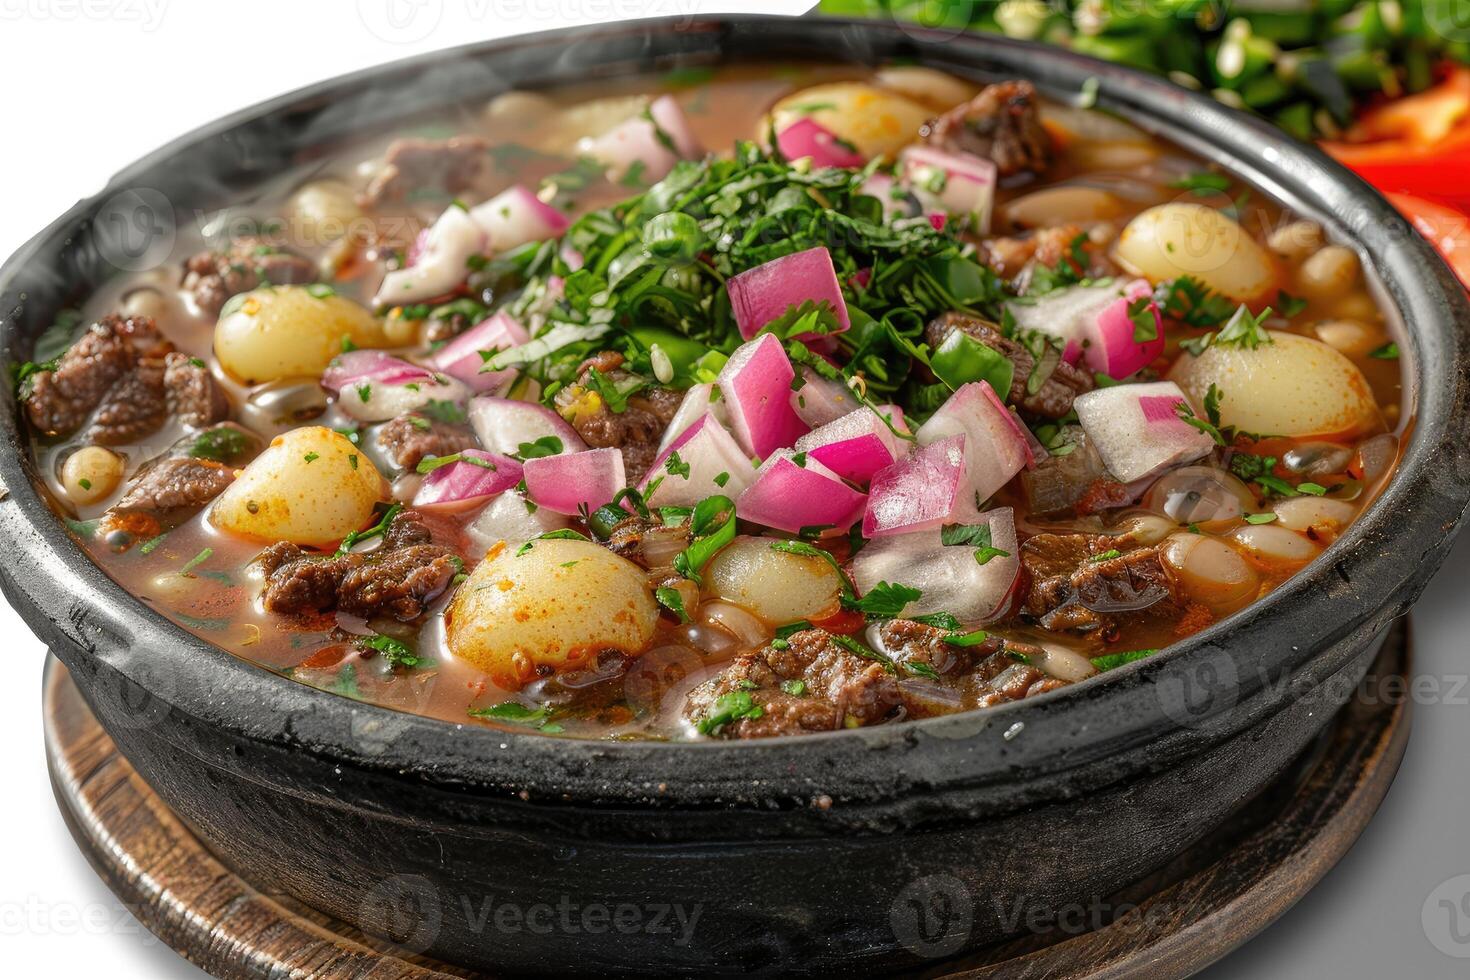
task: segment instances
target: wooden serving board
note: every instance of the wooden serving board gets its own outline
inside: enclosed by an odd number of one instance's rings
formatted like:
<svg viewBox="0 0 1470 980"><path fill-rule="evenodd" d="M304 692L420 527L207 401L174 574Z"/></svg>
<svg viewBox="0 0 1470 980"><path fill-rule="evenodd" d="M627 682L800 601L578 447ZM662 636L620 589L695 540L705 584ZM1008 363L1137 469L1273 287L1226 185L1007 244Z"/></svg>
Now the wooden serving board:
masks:
<svg viewBox="0 0 1470 980"><path fill-rule="evenodd" d="M1039 947L1034 940L987 948L976 955L926 971L925 976L1065 980L1141 977L1151 980L1185 977L1215 961L1274 921L1321 879L1357 839L1386 794L1404 753L1409 731L1408 703L1385 704L1350 702L1304 764L1252 805L1251 831L1197 845L1185 859L1114 897L1109 905L1130 909L1101 928ZM417 980L477 976L471 972L406 953L280 894L264 892L234 874L193 836L143 782L98 723L62 665L52 658L43 688L48 765L63 814L87 857L117 896L146 927L203 970L227 980L282 976L348 980ZM1407 627L1399 626L1390 635L1372 671L1381 676L1409 673Z"/></svg>

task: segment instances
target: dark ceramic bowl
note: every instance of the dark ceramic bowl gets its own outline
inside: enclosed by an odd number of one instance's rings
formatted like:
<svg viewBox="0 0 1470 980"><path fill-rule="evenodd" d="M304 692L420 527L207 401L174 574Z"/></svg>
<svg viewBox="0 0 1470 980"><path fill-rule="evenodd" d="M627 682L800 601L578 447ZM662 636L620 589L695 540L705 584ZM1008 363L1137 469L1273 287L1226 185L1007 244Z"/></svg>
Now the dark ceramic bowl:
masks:
<svg viewBox="0 0 1470 980"><path fill-rule="evenodd" d="M1150 77L1053 49L981 35L950 36L881 23L732 17L623 24L472 46L340 78L240 113L181 139L133 166L36 237L0 272L0 344L10 362L22 360L54 313L113 274L114 224L95 219L125 189L158 189L183 220L352 133L507 89L729 61L819 60L869 64L908 58L971 78L1028 77L1054 98L1072 99L1095 79L1098 104L1223 166L1354 246L1400 319L1412 437L1389 488L1327 553L1266 599L1159 656L1051 696L962 716L747 745L578 742L459 726L336 698L251 665L153 615L88 560L38 494L12 397L0 409L4 594L61 658L127 757L174 811L249 878L409 946L466 965L530 972L872 970L922 963L1025 929L1056 911L1085 906L1166 863L1226 821L1305 749L1362 676L1384 629L1409 608L1450 547L1470 495L1470 455L1456 437L1466 430L1467 297L1432 251L1370 188L1317 152L1256 121Z"/></svg>

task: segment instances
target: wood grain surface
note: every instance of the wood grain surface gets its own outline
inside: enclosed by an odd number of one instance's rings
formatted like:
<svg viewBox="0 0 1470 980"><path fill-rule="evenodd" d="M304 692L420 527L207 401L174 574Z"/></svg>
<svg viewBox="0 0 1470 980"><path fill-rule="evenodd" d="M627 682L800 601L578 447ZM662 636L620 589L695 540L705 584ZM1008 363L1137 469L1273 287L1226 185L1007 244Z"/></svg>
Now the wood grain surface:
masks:
<svg viewBox="0 0 1470 980"><path fill-rule="evenodd" d="M1106 902L1117 913L1105 926L1077 935L1034 936L935 967L922 976L1070 980L1135 977L1159 980L1189 976L1238 946L1285 912L1333 866L1356 840L1388 791L1405 749L1409 730L1407 703L1369 703L1354 699L1341 712L1312 755L1215 838L1201 843L1169 867ZM61 810L80 845L110 888L144 925L202 969L226 980L286 977L332 980L424 980L478 975L408 954L278 894L263 892L237 876L178 821L117 751L58 661L50 660L44 688L48 764ZM1395 629L1371 672L1381 677L1408 672L1407 629Z"/></svg>

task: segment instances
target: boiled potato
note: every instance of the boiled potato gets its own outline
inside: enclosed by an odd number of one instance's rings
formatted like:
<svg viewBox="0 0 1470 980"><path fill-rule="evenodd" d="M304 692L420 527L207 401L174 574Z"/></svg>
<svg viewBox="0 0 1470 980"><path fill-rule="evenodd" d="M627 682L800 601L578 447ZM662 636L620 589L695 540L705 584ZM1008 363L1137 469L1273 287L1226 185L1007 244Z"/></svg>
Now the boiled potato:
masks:
<svg viewBox="0 0 1470 980"><path fill-rule="evenodd" d="M977 92L976 86L947 73L921 66L906 65L883 68L875 73L874 80L880 86L903 95L936 111L945 111L970 100Z"/></svg>
<svg viewBox="0 0 1470 980"><path fill-rule="evenodd" d="M900 149L917 139L920 126L934 114L928 108L899 93L858 82L838 82L811 87L784 98L772 108L775 129L779 130L804 116L809 116L832 133L855 146L858 152L869 157L881 155L895 156ZM764 136L766 130L763 125L759 135Z"/></svg>
<svg viewBox="0 0 1470 980"><path fill-rule="evenodd" d="M251 291L233 298L225 305L215 329L214 350L224 371L248 385L291 377L319 376L332 358L344 351L344 339L361 348L392 346L382 323L360 304L314 286L272 286Z"/></svg>
<svg viewBox="0 0 1470 980"><path fill-rule="evenodd" d="M822 559L773 550L773 539L742 536L736 538L710 561L704 572L706 593L747 609L771 625L778 626L804 619L822 619L837 612L841 579L831 564Z"/></svg>
<svg viewBox="0 0 1470 980"><path fill-rule="evenodd" d="M1285 436L1351 436L1382 427L1380 415L1369 386L1356 365L1325 343L1294 334L1271 330L1272 342L1252 349L1219 345L1209 346L1199 358L1183 353L1169 374L1194 405L1202 405L1211 383L1219 387L1221 422L1249 432Z"/></svg>
<svg viewBox="0 0 1470 980"><path fill-rule="evenodd" d="M522 547L498 541L462 585L445 614L446 636L450 652L486 672L501 687L515 690L546 672L574 668L608 649L640 654L653 639L659 611L641 568L597 545L577 539L537 539Z"/></svg>
<svg viewBox="0 0 1470 980"><path fill-rule="evenodd" d="M305 184L292 194L287 203L286 214L295 239L313 247L323 247L348 235L356 229L363 220L363 215L356 202L352 189L343 182L332 180L318 180Z"/></svg>
<svg viewBox="0 0 1470 980"><path fill-rule="evenodd" d="M1274 297L1278 286L1278 270L1274 260L1237 222L1219 211L1199 204L1176 202L1154 206L1138 215L1125 227L1115 247L1115 257L1138 274L1156 282L1189 275L1232 300L1243 303L1252 303Z"/></svg>
<svg viewBox="0 0 1470 980"><path fill-rule="evenodd" d="M389 486L368 458L342 434L320 425L295 429L275 438L264 452L250 463L214 503L208 515L211 522L223 531L271 542L284 540L303 545L333 546L348 534L370 525L376 503L388 500Z"/></svg>

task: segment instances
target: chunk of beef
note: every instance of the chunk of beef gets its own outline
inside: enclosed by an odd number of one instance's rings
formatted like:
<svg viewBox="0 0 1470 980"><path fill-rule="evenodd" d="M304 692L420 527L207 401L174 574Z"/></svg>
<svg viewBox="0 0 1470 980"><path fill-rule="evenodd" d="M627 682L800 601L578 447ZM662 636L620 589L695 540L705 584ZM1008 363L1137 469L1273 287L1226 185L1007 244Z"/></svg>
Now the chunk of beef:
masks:
<svg viewBox="0 0 1470 980"><path fill-rule="evenodd" d="M384 166L359 198L359 203L368 209L384 203L403 201L412 192L439 191L450 197L472 188L481 174L488 159L489 143L478 136L460 135L443 140L412 138L396 139L386 150Z"/></svg>
<svg viewBox="0 0 1470 980"><path fill-rule="evenodd" d="M389 524L380 546L371 552L319 557L307 554L292 544L281 542L265 550L257 559L267 578L262 602L268 611L281 614L324 612L336 609L367 619L386 617L409 623L423 615L430 604L447 590L464 565L451 549L431 543L432 536L419 514L403 510Z"/></svg>
<svg viewBox="0 0 1470 980"><path fill-rule="evenodd" d="M137 419L157 416L158 425L162 423L163 399L161 364L151 377L138 384L132 378L141 361L155 362L170 349L151 318L110 315L93 324L56 362L53 369L38 371L28 378L21 392L29 418L38 430L49 436L68 435L79 429L100 406L110 406L108 428L116 427L118 433L137 426ZM141 396L158 404L139 406L128 413L117 402Z"/></svg>
<svg viewBox="0 0 1470 980"><path fill-rule="evenodd" d="M721 673L692 692L686 702L685 715L719 738L753 738L834 730L882 722L901 704L896 679L881 663L858 656L838 644L825 630L811 629L792 634L781 646L773 644L737 657ZM731 713L732 701L738 706L745 701L748 696L750 709Z"/></svg>
<svg viewBox="0 0 1470 980"><path fill-rule="evenodd" d="M203 360L177 352L166 354L163 379L169 411L175 415L186 425L200 428L210 426L227 418L230 410L229 400Z"/></svg>
<svg viewBox="0 0 1470 980"><path fill-rule="evenodd" d="M1161 560L1159 546L1138 546L1126 536L1045 533L1031 537L1021 544L1021 558L1030 582L1023 610L1046 628L1060 630L1108 630L1122 617L1173 611L1181 607L1173 581Z"/></svg>
<svg viewBox="0 0 1470 980"><path fill-rule="evenodd" d="M147 539L177 526L198 512L233 482L234 469L214 460L180 456L161 458L145 466L134 479L123 495L105 514L100 526L104 533L119 530L126 531L135 541Z"/></svg>
<svg viewBox="0 0 1470 980"><path fill-rule="evenodd" d="M477 447L477 440L468 427L432 419L410 412L389 421L378 432L377 439L385 454L398 466L405 469L413 469L426 457L451 455L464 449Z"/></svg>
<svg viewBox="0 0 1470 980"><path fill-rule="evenodd" d="M1066 682L1047 675L1031 663L1042 651L1030 645L992 635L972 647L957 647L947 641L948 631L907 620L892 620L880 627L879 634L885 650L899 665L924 665L928 670L897 682L907 717L927 717L1017 700L1064 686Z"/></svg>
<svg viewBox="0 0 1470 980"><path fill-rule="evenodd" d="M138 361L134 369L110 388L98 406L85 435L86 441L103 445L118 445L135 441L162 427L168 416L168 395L165 383L165 367L162 361L150 358Z"/></svg>
<svg viewBox="0 0 1470 980"><path fill-rule="evenodd" d="M1064 265L1075 278L1102 278L1116 274L1118 269L1083 227L1069 224L1036 230L1022 235L988 239L982 243L985 261L1001 278L1014 281L1018 288L1025 286L1037 265L1057 270Z"/></svg>
<svg viewBox="0 0 1470 980"><path fill-rule="evenodd" d="M657 386L642 387L629 396L624 411L614 411L590 384L590 372L596 370L606 384L620 390L637 385L637 377L621 369L623 358L615 352L603 352L583 363L577 383L559 391L556 399L558 406L569 410L572 426L589 446L595 448L617 447L622 453L628 483L635 484L641 480L657 457L658 444L683 399L682 392Z"/></svg>
<svg viewBox="0 0 1470 980"><path fill-rule="evenodd" d="M1073 514L1095 482L1106 477L1106 468L1080 425L1066 425L1060 429L1053 448L1072 447L1061 455L1049 454L1040 457L1034 469L1025 471L1020 475L1029 510L1037 516Z"/></svg>
<svg viewBox="0 0 1470 980"><path fill-rule="evenodd" d="M959 330L1007 358L1013 366L1013 381L1007 399L1008 403L1033 416L1051 419L1060 418L1070 412L1076 396L1092 390L1096 386L1092 375L1076 366L1057 359L1047 373L1035 392L1029 391L1028 380L1036 366L1036 359L1028 348L1019 342L1004 336L996 325L982 319L956 311L952 311L939 316L928 325L925 338L933 349L938 349L954 330Z"/></svg>
<svg viewBox="0 0 1470 980"><path fill-rule="evenodd" d="M318 278L318 270L312 261L258 236L241 236L233 239L227 249L201 251L185 261L181 286L193 294L197 306L205 315L216 316L231 297L267 283L278 285L311 283Z"/></svg>
<svg viewBox="0 0 1470 980"><path fill-rule="evenodd" d="M1001 177L1025 171L1040 173L1049 166L1053 150L1052 138L1041 122L1034 86L1027 81L1006 81L986 86L970 101L956 107L925 126L921 134L927 141L947 151L968 153L993 160Z"/></svg>

